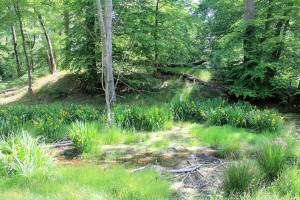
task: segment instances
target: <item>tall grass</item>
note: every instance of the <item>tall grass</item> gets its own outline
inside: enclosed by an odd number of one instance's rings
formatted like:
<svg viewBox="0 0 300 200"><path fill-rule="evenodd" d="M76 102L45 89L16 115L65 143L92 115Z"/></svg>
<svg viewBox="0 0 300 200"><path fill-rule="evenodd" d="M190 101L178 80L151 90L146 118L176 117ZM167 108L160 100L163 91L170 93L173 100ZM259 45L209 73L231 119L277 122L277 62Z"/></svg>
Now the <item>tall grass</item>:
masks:
<svg viewBox="0 0 300 200"><path fill-rule="evenodd" d="M266 142L261 145L256 156L257 161L259 165L264 172L266 176L269 180L273 180L277 178L282 171L287 167L287 159L288 157L286 153L285 149L282 145L275 143Z"/></svg>
<svg viewBox="0 0 300 200"><path fill-rule="evenodd" d="M229 165L227 170L224 172L223 176L223 180L222 187L224 191L227 195L232 194L241 194L250 190L257 184L258 177L256 173L253 169L253 166L251 165L247 162L239 162L241 163L231 164Z"/></svg>
<svg viewBox="0 0 300 200"><path fill-rule="evenodd" d="M75 147L78 151L83 152L87 152L91 151L92 147L96 144L97 140L97 128L95 125L95 123L89 123L87 124L82 122L76 121L78 122L73 123L71 127L70 129L69 127L69 135L72 140Z"/></svg>
<svg viewBox="0 0 300 200"><path fill-rule="evenodd" d="M41 142L40 137L34 138L27 132L23 131L16 135L12 134L7 137L3 136L0 140L0 168L1 175L8 176L20 176L30 180L34 178L46 177L50 177L54 172L54 168L55 158L51 155L50 150Z"/></svg>

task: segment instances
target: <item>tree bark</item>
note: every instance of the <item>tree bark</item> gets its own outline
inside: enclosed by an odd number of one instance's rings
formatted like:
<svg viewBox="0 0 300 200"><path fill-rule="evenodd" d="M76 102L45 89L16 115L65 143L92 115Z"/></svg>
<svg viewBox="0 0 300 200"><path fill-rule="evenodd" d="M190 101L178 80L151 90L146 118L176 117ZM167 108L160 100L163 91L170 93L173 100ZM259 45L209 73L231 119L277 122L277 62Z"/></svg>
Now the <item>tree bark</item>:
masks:
<svg viewBox="0 0 300 200"><path fill-rule="evenodd" d="M35 11L38 15L39 21L43 29L44 33L45 36L49 47L50 56L51 66L52 66L52 70L50 70L51 74L55 74L57 72L55 59L54 55L51 41L49 35L45 26L45 24L41 15L36 9L35 7L34 9Z"/></svg>
<svg viewBox="0 0 300 200"><path fill-rule="evenodd" d="M71 52L71 41L69 33L70 33L70 14L68 6L69 1L67 0L65 0L64 3L65 7L64 14L64 20L66 40L65 47L65 56L64 65L67 69L68 67L69 59Z"/></svg>
<svg viewBox="0 0 300 200"><path fill-rule="evenodd" d="M116 96L114 86L114 81L112 63L112 39L111 41L112 34L111 30L112 26L112 0L105 0L104 15L103 14L102 8L100 0L96 0L97 7L98 13L98 18L100 23L100 27L102 40L102 65L104 73L105 85L105 94L106 98L107 114L109 124L111 121L110 109L111 105L116 103Z"/></svg>
<svg viewBox="0 0 300 200"><path fill-rule="evenodd" d="M15 5L15 10L17 14L19 19L20 29L22 37L23 43L23 47L26 60L28 75L28 91L31 92L32 92L32 81L31 72L31 68L27 52L26 45L26 41L23 29L22 21L21 19L20 12L18 4L18 1Z"/></svg>
<svg viewBox="0 0 300 200"><path fill-rule="evenodd" d="M52 74L52 70L53 70L52 66L51 61L48 50L46 50L46 57L49 68L50 73Z"/></svg>
<svg viewBox="0 0 300 200"><path fill-rule="evenodd" d="M12 11L10 7L8 7L8 8L10 12L10 17L12 20L12 33L14 45L14 49L16 58L17 68L17 76L20 77L21 77L22 73L21 75L21 68L20 59L18 51L17 42L16 34L14 26L14 21L12 15Z"/></svg>
<svg viewBox="0 0 300 200"><path fill-rule="evenodd" d="M249 67L252 67L258 64L257 63L255 56L255 52L256 50L254 46L255 36L255 29L253 25L248 25L245 29L244 35L245 33L244 40L244 64ZM254 18L255 16L255 1L253 0L244 0L244 22L246 22Z"/></svg>

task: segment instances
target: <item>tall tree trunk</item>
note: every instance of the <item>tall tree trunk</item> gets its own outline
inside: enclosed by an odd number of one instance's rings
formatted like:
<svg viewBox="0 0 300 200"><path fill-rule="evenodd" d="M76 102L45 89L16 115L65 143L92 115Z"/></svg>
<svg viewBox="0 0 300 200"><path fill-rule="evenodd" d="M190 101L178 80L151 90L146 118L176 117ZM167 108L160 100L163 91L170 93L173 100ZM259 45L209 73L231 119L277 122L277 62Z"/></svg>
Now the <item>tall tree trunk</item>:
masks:
<svg viewBox="0 0 300 200"><path fill-rule="evenodd" d="M21 77L22 73L21 75L21 68L20 59L18 51L17 42L16 34L14 26L14 22L12 14L12 11L10 7L8 7L8 8L10 12L10 17L12 20L12 33L14 45L14 49L16 58L17 68L17 76L20 77Z"/></svg>
<svg viewBox="0 0 300 200"><path fill-rule="evenodd" d="M70 33L70 14L68 6L69 1L67 0L64 1L65 6L64 15L64 20L66 40L65 47L65 56L64 65L67 69L68 67L69 59L71 52L71 41L69 33Z"/></svg>
<svg viewBox="0 0 300 200"><path fill-rule="evenodd" d="M53 74L52 70L53 70L50 57L49 55L49 51L47 49L46 52L46 57L49 68L50 73Z"/></svg>
<svg viewBox="0 0 300 200"><path fill-rule="evenodd" d="M158 65L158 44L157 46L158 40L158 18L159 4L159 0L157 0L156 5L155 20L155 25L154 36L155 44L154 48L155 52L155 73L156 73L159 66Z"/></svg>
<svg viewBox="0 0 300 200"><path fill-rule="evenodd" d="M112 13L113 5L112 0L106 0L105 3L105 9L106 23L105 23L107 38L106 36L107 42L106 41L107 46L106 57L107 62L106 67L107 65L107 76L108 74L107 81L108 86L109 98L110 104L116 104L116 98L114 84L113 70L112 57Z"/></svg>
<svg viewBox="0 0 300 200"><path fill-rule="evenodd" d="M254 46L255 40L255 28L253 25L249 25L245 28L244 37L244 62L245 66L250 67L250 68L256 65L257 65L256 56L256 50ZM255 1L253 0L244 0L244 22L246 22L254 18L255 16Z"/></svg>
<svg viewBox="0 0 300 200"><path fill-rule="evenodd" d="M20 29L22 37L23 43L23 47L26 60L28 75L28 91L31 92L32 92L32 81L31 72L31 68L27 52L26 47L26 42L24 33L23 28L22 22L20 14L19 6L18 5L18 1L16 5L15 3L15 10L17 14L19 19Z"/></svg>
<svg viewBox="0 0 300 200"><path fill-rule="evenodd" d="M93 83L96 83L98 78L97 75L97 69L95 53L96 44L95 43L95 33L94 35L95 29L95 16L93 11L94 9L94 0L87 0L86 8L86 41L87 39L86 46L86 51L87 57L86 62L88 65L88 73L90 80L92 80Z"/></svg>
<svg viewBox="0 0 300 200"><path fill-rule="evenodd" d="M105 86L106 101L108 122L110 123L111 121L110 109L111 105L116 103L116 96L114 86L114 81L112 65L112 39L111 41L112 34L111 30L112 26L112 0L105 0L104 15L103 14L102 8L100 0L96 0L97 7L98 13L98 17L100 24L101 33L102 39L102 64L104 72Z"/></svg>
<svg viewBox="0 0 300 200"><path fill-rule="evenodd" d="M41 15L34 7L35 12L38 14L39 21L43 29L44 33L45 36L49 47L50 57L52 67L51 74L53 74L57 72L55 59L54 55L51 41L49 35L45 26L45 24Z"/></svg>

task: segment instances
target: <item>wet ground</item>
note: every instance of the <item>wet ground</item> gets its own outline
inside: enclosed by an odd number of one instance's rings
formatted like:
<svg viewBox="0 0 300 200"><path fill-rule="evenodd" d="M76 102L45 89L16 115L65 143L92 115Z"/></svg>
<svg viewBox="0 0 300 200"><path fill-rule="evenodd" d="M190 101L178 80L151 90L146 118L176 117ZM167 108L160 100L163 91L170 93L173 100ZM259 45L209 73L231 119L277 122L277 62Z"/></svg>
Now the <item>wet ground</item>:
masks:
<svg viewBox="0 0 300 200"><path fill-rule="evenodd" d="M151 133L151 138L144 142L128 144L108 145L104 145L98 153L87 158L82 159L82 155L72 146L57 146L58 165L79 165L92 163L98 165L102 168L111 167L117 164L122 165L129 169L133 170L132 172L143 170L150 168L159 171L167 176L172 184L172 188L180 197L180 199L200 199L207 198L210 193L217 190L221 181L220 174L226 165L227 161L218 157L216 150L209 147L199 145L198 140L189 133L190 124L178 124L170 130ZM62 141L63 145L67 141ZM169 141L165 143L159 141ZM175 194L174 198L177 198Z"/></svg>

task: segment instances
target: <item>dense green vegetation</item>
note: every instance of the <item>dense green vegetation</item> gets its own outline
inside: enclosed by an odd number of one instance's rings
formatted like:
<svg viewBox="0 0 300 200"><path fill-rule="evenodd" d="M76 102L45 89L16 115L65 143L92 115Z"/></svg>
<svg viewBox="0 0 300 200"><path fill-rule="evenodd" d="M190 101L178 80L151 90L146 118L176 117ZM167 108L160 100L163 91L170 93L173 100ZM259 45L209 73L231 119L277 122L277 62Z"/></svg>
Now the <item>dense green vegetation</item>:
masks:
<svg viewBox="0 0 300 200"><path fill-rule="evenodd" d="M192 0L141 0L137 1L105 0L51 0L12 0L0 2L0 183L0 199L300 199L299 138L299 115L293 113L300 113L300 89L299 44L300 5L298 0Z"/></svg>

